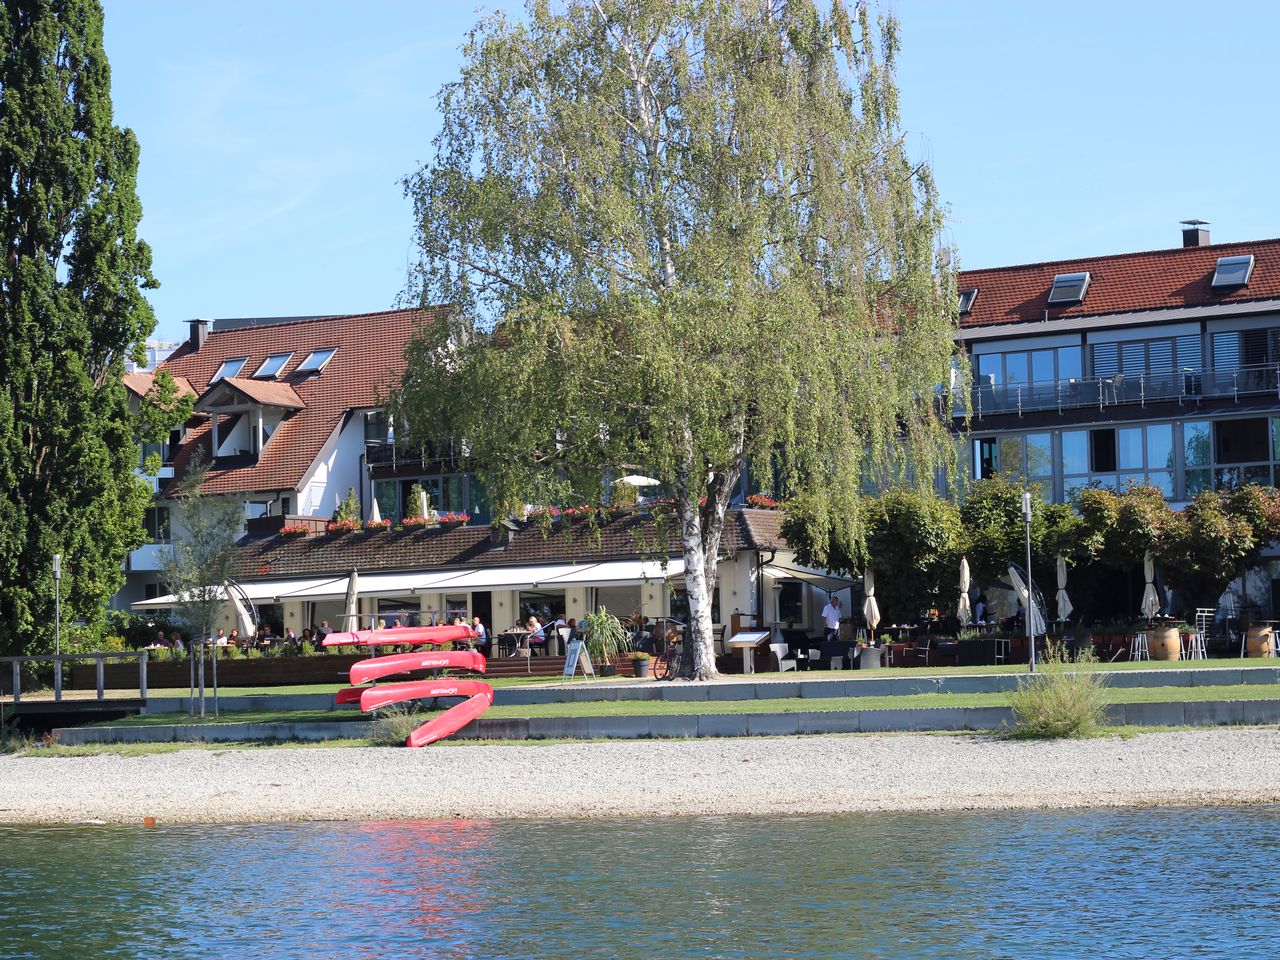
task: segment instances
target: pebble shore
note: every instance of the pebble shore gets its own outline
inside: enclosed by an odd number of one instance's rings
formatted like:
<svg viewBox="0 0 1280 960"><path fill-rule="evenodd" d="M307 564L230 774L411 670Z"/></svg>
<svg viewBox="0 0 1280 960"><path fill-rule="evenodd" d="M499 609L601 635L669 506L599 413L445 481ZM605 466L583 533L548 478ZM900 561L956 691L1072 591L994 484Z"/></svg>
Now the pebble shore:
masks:
<svg viewBox="0 0 1280 960"><path fill-rule="evenodd" d="M908 811L1262 803L1280 802L1280 729L1235 727L1056 742L1011 741L983 735L874 735L575 743L503 746L444 746L432 748L195 749L138 757L105 755L78 757L0 756L0 823L138 823L148 816L162 823L435 818L604 818L663 815L765 815L890 810Z"/></svg>

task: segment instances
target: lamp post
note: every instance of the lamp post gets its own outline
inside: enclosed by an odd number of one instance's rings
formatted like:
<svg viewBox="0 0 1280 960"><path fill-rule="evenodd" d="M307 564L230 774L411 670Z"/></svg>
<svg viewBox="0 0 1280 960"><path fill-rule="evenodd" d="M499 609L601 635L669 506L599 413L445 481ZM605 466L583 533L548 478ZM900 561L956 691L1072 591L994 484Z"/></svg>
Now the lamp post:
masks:
<svg viewBox="0 0 1280 960"><path fill-rule="evenodd" d="M55 583L55 656L60 656L60 588L62 555L56 552L53 556L53 575Z"/></svg>
<svg viewBox="0 0 1280 960"><path fill-rule="evenodd" d="M1035 674L1036 666L1033 625L1033 584L1031 570L1031 543L1030 539L1032 512L1031 495L1025 490L1022 494L1022 507L1025 530L1026 556L1026 589L1027 595L1024 611L1024 617L1028 641L1029 655L1029 671Z"/></svg>

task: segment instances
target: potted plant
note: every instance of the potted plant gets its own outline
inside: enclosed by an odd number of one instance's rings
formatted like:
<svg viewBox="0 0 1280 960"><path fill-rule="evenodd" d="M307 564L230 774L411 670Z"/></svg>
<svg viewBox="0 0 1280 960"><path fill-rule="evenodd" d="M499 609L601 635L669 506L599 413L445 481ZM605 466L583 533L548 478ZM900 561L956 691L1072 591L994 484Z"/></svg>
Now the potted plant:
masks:
<svg viewBox="0 0 1280 960"><path fill-rule="evenodd" d="M471 518L469 514L460 512L448 512L438 515L438 520L440 527L449 528L460 526L469 522Z"/></svg>
<svg viewBox="0 0 1280 960"><path fill-rule="evenodd" d="M648 678L650 674L650 662L651 658L649 654L642 651L633 651L630 655L633 671L633 676L639 679Z"/></svg>
<svg viewBox="0 0 1280 960"><path fill-rule="evenodd" d="M329 522L326 526L327 533L335 534L351 533L361 529L361 521L354 519L337 519Z"/></svg>
<svg viewBox="0 0 1280 960"><path fill-rule="evenodd" d="M288 538L306 537L310 530L309 524L291 524L282 527L279 534L283 537Z"/></svg>
<svg viewBox="0 0 1280 960"><path fill-rule="evenodd" d="M614 660L627 646L627 634L619 619L602 606L596 612L586 614L581 621L584 642L587 650L594 664L598 665L600 675L611 675L615 672Z"/></svg>
<svg viewBox="0 0 1280 960"><path fill-rule="evenodd" d="M366 531L371 531L386 530L390 528L392 522L388 519L383 519L379 520L369 520L364 522L363 527Z"/></svg>

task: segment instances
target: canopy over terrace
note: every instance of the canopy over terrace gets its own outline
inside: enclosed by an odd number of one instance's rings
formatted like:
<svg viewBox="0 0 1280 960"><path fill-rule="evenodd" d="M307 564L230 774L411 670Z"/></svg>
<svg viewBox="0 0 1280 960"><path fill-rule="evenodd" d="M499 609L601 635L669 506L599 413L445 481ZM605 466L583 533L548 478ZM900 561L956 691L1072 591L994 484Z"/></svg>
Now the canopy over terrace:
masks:
<svg viewBox="0 0 1280 960"><path fill-rule="evenodd" d="M346 576L336 581L329 577L301 579L245 581L240 584L251 601L258 602L274 602L279 598L294 591L317 589L335 582L339 583L338 596L345 587ZM152 610L172 608L183 602L183 598L179 595L169 594L163 596L136 602L130 605L135 610ZM219 587L219 598L231 602L225 587Z"/></svg>

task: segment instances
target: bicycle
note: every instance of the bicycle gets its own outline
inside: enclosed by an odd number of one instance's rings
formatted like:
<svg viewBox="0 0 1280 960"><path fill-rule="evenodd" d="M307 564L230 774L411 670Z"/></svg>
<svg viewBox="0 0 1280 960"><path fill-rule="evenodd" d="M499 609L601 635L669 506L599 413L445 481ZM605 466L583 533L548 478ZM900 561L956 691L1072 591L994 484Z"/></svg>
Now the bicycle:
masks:
<svg viewBox="0 0 1280 960"><path fill-rule="evenodd" d="M682 641L677 637L668 637L663 651L654 658L651 665L650 676L656 680L663 680L672 679L678 674L681 661L681 651Z"/></svg>

